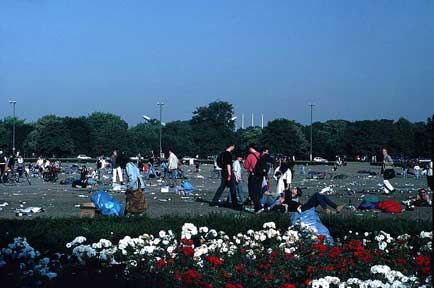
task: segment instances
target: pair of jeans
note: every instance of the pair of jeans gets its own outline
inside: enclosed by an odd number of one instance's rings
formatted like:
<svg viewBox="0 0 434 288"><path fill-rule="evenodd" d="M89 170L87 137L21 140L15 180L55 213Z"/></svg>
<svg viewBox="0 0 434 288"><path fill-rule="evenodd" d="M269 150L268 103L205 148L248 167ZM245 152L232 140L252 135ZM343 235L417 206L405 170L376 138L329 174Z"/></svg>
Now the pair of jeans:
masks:
<svg viewBox="0 0 434 288"><path fill-rule="evenodd" d="M262 206L261 202L262 192L262 183L263 177L259 177L251 173L248 178L249 184L249 192L251 199L253 202L255 211L261 210Z"/></svg>
<svg viewBox="0 0 434 288"><path fill-rule="evenodd" d="M170 172L170 181L171 185L175 185L176 183L177 178L178 174L178 169L171 169Z"/></svg>
<svg viewBox="0 0 434 288"><path fill-rule="evenodd" d="M239 183L235 183L235 187L236 191L237 199L241 205L245 200L244 197L244 195L243 186L241 182L237 182ZM228 202L231 201L232 198L230 193L229 193L227 198Z"/></svg>
<svg viewBox="0 0 434 288"><path fill-rule="evenodd" d="M221 172L221 183L216 192L213 198L211 203L216 204L217 204L222 194L226 187L230 187L231 202L233 207L237 207L238 206L237 201L235 184L235 180L232 174L229 181L227 180L228 176L227 171L226 173L223 169Z"/></svg>
<svg viewBox="0 0 434 288"><path fill-rule="evenodd" d="M317 207L319 205L324 209L326 209L328 205L329 206L334 209L336 209L337 205L333 202L325 195L323 195L318 192L316 192L304 205L303 203L301 210L304 211L313 208Z"/></svg>

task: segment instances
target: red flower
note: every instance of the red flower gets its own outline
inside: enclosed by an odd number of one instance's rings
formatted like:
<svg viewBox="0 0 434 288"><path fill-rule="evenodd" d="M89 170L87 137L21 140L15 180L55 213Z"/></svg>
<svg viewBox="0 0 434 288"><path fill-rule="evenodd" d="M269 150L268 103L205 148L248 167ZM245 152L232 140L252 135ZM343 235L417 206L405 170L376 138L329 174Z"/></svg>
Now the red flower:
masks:
<svg viewBox="0 0 434 288"><path fill-rule="evenodd" d="M240 263L241 264L237 264L236 267L235 265L236 271L241 272L245 272L245 267L244 265Z"/></svg>
<svg viewBox="0 0 434 288"><path fill-rule="evenodd" d="M279 252L277 251L272 251L272 253L270 255L271 258L274 258L278 256L279 254Z"/></svg>
<svg viewBox="0 0 434 288"><path fill-rule="evenodd" d="M321 243L316 243L318 244L312 244L312 249L315 249L322 253L323 253L327 250L327 246L325 246L325 245Z"/></svg>
<svg viewBox="0 0 434 288"><path fill-rule="evenodd" d="M403 259L399 258L395 260L396 265L401 265L402 266L406 264L406 261Z"/></svg>
<svg viewBox="0 0 434 288"><path fill-rule="evenodd" d="M333 258L334 259L335 259L340 256L341 252L339 248L340 247L336 247L336 246L332 248L329 252L329 257Z"/></svg>
<svg viewBox="0 0 434 288"><path fill-rule="evenodd" d="M325 239L326 238L325 235L318 235L318 240L321 242L323 242Z"/></svg>
<svg viewBox="0 0 434 288"><path fill-rule="evenodd" d="M278 287L281 288L295 288L297 287L293 284L287 283L283 283L285 284L282 284Z"/></svg>
<svg viewBox="0 0 434 288"><path fill-rule="evenodd" d="M194 249L190 247L183 247L183 254L187 257L192 257L194 254Z"/></svg>
<svg viewBox="0 0 434 288"><path fill-rule="evenodd" d="M305 285L309 285L312 281L312 279L309 279L309 278L305 280L304 283Z"/></svg>
<svg viewBox="0 0 434 288"><path fill-rule="evenodd" d="M215 256L211 255L212 256L208 256L207 255L206 260L213 265L217 266L218 265L223 265L223 263L221 259Z"/></svg>
<svg viewBox="0 0 434 288"><path fill-rule="evenodd" d="M322 269L324 269L324 271L326 271L330 272L335 271L335 267L333 266L326 266Z"/></svg>
<svg viewBox="0 0 434 288"><path fill-rule="evenodd" d="M355 240L351 240L349 243L349 248L352 250L357 250L359 246L360 247L362 244L362 242L360 240L356 239Z"/></svg>
<svg viewBox="0 0 434 288"><path fill-rule="evenodd" d="M181 275L181 279L184 284L188 285L192 285L194 281L201 279L201 274L195 270L191 269L189 269Z"/></svg>
<svg viewBox="0 0 434 288"><path fill-rule="evenodd" d="M166 264L166 263L163 259L159 259L156 263L156 267L160 269L164 267Z"/></svg>
<svg viewBox="0 0 434 288"><path fill-rule="evenodd" d="M273 279L273 275L270 273L271 274L267 274L264 278L265 281L271 281Z"/></svg>
<svg viewBox="0 0 434 288"><path fill-rule="evenodd" d="M171 258L167 260L167 264L174 264L175 262L176 261L172 258Z"/></svg>
<svg viewBox="0 0 434 288"><path fill-rule="evenodd" d="M415 263L419 266L430 266L430 258L427 257L422 255L419 255L415 257Z"/></svg>

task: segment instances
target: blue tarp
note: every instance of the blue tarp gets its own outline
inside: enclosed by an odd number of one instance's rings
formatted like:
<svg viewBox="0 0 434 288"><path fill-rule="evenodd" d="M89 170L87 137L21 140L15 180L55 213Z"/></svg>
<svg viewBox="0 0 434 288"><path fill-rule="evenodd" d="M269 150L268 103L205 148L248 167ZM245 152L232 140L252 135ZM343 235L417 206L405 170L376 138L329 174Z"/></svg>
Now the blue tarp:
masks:
<svg viewBox="0 0 434 288"><path fill-rule="evenodd" d="M100 190L91 196L91 200L95 205L98 210L100 210L101 215L108 216L120 216L124 214L124 208L117 199L112 198L108 193L103 190Z"/></svg>
<svg viewBox="0 0 434 288"><path fill-rule="evenodd" d="M181 186L186 194L190 194L192 193L194 189L191 183L186 181L185 181L183 182L182 182Z"/></svg>
<svg viewBox="0 0 434 288"><path fill-rule="evenodd" d="M294 213L291 217L291 221L293 225L296 225L297 223L306 225L310 230L313 230L313 234L317 236L319 235L323 235L327 238L325 238L325 242L330 245L334 245L334 241L329 231L326 226L323 225L318 215L315 210L315 208L311 208L311 209L306 210L301 213Z"/></svg>

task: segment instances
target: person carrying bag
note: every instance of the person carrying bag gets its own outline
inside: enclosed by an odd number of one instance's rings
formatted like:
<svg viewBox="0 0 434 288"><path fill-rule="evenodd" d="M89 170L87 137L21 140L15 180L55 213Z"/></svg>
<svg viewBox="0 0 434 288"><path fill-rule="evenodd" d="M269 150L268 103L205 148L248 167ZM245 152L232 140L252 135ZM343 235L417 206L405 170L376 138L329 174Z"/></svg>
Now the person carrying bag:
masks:
<svg viewBox="0 0 434 288"><path fill-rule="evenodd" d="M125 214L132 213L142 213L148 208L148 204L145 198L144 192L145 182L141 176L140 171L134 163L128 162L126 165L126 171L128 179L126 194L126 207Z"/></svg>

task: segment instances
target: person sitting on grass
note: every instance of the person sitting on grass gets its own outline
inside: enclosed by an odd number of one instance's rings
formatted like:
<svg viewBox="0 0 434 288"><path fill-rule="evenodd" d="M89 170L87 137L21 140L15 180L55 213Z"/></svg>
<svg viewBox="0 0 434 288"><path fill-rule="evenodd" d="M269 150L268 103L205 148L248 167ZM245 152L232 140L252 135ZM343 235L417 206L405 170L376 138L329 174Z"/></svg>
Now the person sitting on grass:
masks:
<svg viewBox="0 0 434 288"><path fill-rule="evenodd" d="M330 186L325 188L311 196L311 198L304 204L300 203L299 198L302 194L302 190L298 187L293 187L287 190L286 189L284 196L279 198L284 208L285 206L285 212L302 212L312 208L316 208L317 206L321 206L327 213L331 213L330 207L336 210L337 213L340 213L345 205L337 205L332 201L324 194L330 190Z"/></svg>
<svg viewBox="0 0 434 288"><path fill-rule="evenodd" d="M428 193L426 189L422 188L418 190L418 195L417 193L416 198L410 198L407 200L400 202L407 208L405 209L410 211L415 209L413 208L415 207L430 207L432 206L432 202Z"/></svg>

